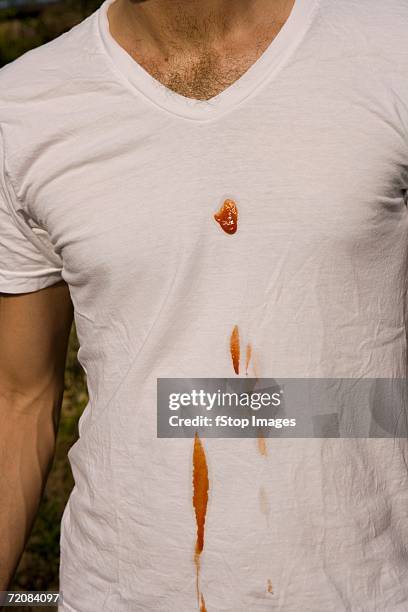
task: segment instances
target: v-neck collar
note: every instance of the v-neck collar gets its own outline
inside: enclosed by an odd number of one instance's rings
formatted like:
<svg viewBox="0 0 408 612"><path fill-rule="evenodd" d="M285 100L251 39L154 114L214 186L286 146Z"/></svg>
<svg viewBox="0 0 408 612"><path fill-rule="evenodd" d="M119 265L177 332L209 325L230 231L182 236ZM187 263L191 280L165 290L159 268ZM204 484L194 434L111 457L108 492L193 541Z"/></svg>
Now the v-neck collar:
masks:
<svg viewBox="0 0 408 612"><path fill-rule="evenodd" d="M152 103L173 114L189 119L205 121L216 118L235 107L256 92L258 87L276 75L301 41L310 24L319 0L296 0L289 16L279 32L259 58L233 83L221 92L208 100L199 100L186 97L171 90L156 79L137 62L130 55L114 38L109 30L108 6L116 0L104 0L97 12L98 30L105 50L112 62L115 69L119 71L126 79L132 88L144 96Z"/></svg>

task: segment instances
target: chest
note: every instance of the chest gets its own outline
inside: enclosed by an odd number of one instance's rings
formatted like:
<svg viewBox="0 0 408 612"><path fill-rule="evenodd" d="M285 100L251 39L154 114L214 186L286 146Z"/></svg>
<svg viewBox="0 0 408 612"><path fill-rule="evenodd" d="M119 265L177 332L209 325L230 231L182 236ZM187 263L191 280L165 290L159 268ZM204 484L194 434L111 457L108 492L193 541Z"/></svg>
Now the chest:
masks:
<svg viewBox="0 0 408 612"><path fill-rule="evenodd" d="M226 89L241 77L257 59L258 55L253 50L240 57L233 56L229 58L225 56L222 57L208 50L195 59L190 57L178 58L166 64L156 64L148 59L139 61L154 78L171 90L188 98L205 100L215 96Z"/></svg>
<svg viewBox="0 0 408 612"><path fill-rule="evenodd" d="M395 113L356 92L358 105L336 90L337 80L324 90L304 83L302 100L298 95L298 80L290 79L281 87L269 88L249 104L243 104L220 121L200 122L183 121L120 96L101 110L93 103L93 112L80 127L75 117L64 118L64 133L45 137L57 145L35 151L25 165L20 198L30 203L32 215L47 229L57 252L63 257L67 280L73 284L107 290L112 283L116 291L126 291L129 281L142 288L150 287L153 279L163 285L173 274L183 275L193 267L205 279L216 269L235 272L249 261L254 269L299 268L307 257L321 251L322 262L334 250L341 255L367 244L366 254L391 243L394 230L407 222L402 195L407 183L406 165L407 147ZM230 237L223 232L213 217L227 197L235 201L238 209L238 231ZM58 122L52 121L49 129L57 130Z"/></svg>
<svg viewBox="0 0 408 612"><path fill-rule="evenodd" d="M341 136L342 127L331 123L296 126L292 118L290 128L282 118L265 134L252 122L236 134L234 127L221 133L214 128L196 132L178 130L177 137L166 132L155 134L138 145L132 141L132 129L125 131L118 149L119 136L108 136L107 141L84 142L73 167L60 167L53 180L41 186L38 210L58 249L73 270L91 278L96 274L119 274L130 267L138 277L161 271L176 255L198 261L205 267L219 257L232 267L253 255L255 246L260 258L267 261L283 254L289 245L298 245L299 251L318 245L340 245L345 249L374 238L373 229L380 235L397 223L403 209L402 201L403 179L399 170L400 154L386 128L377 132L382 147L372 148L370 131ZM214 215L227 197L237 203L238 212L238 232L233 236L225 236L214 220ZM286 139L289 128L294 129L294 138Z"/></svg>
<svg viewBox="0 0 408 612"><path fill-rule="evenodd" d="M208 44L198 44L193 52L185 52L178 50L165 57L156 57L146 54L141 54L132 48L130 55L152 76L159 82L172 91L188 98L207 100L223 92L234 83L255 64L277 35L283 24L279 22L268 28L258 28L248 40L234 45L230 44L223 48L217 50Z"/></svg>

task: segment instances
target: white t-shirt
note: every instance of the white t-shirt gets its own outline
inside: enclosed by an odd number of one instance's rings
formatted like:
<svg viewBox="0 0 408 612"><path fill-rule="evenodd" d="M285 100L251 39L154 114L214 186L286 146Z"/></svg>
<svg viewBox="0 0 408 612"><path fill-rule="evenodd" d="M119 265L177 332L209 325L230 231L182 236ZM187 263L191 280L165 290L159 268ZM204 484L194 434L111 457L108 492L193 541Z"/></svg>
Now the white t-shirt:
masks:
<svg viewBox="0 0 408 612"><path fill-rule="evenodd" d="M0 292L32 292L64 279L70 288L80 346L78 357L86 373L90 400L80 420L80 438L68 453L76 483L62 519L60 587L65 601L60 610L73 612L191 612L198 609L194 552L197 525L192 500L193 439L158 439L156 435L156 381L158 377L233 377L229 341L234 326L254 349L249 374L264 377L405 377L407 368L408 211L404 200L408 181L408 4L403 0L297 0L288 21L266 51L239 80L209 101L195 101L176 94L157 82L120 47L108 32L107 1L94 14L55 40L29 52L0 71L1 184L0 195ZM199 587L208 612L333 611L400 612L408 610L408 447L405 439L301 439L268 439L266 452L260 452L255 439L202 439L210 480L204 546L200 559ZM239 211L238 230L228 236L213 217L226 198L234 201Z"/></svg>

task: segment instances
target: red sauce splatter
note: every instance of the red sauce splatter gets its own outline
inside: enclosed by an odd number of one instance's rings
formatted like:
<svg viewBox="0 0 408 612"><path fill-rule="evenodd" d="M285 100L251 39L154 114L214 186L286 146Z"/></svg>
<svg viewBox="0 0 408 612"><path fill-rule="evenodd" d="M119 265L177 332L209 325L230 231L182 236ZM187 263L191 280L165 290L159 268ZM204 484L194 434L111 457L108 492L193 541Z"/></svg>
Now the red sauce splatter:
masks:
<svg viewBox="0 0 408 612"><path fill-rule="evenodd" d="M238 225L238 212L236 204L232 199L226 199L221 207L218 212L214 214L214 218L223 230L225 232L228 234L233 234L237 231Z"/></svg>
<svg viewBox="0 0 408 612"><path fill-rule="evenodd" d="M267 589L268 593L273 594L273 588L272 583L270 579L268 579L267 585Z"/></svg>
<svg viewBox="0 0 408 612"><path fill-rule="evenodd" d="M197 528L197 535L194 560L196 565L197 575L196 583L197 585L197 595L199 606L200 604L199 577L200 565L200 556L204 547L204 534L205 522L208 500L209 483L208 472L208 468L204 449L200 439L197 433L195 435L193 455L193 505L195 512ZM203 598L201 594L201 612L205 612L205 606Z"/></svg>
<svg viewBox="0 0 408 612"><path fill-rule="evenodd" d="M232 332L230 339L230 349L233 366L234 370L237 375L239 374L240 354L240 345L239 330L237 325L235 325Z"/></svg>
<svg viewBox="0 0 408 612"><path fill-rule="evenodd" d="M252 347L250 343L248 343L246 347L246 375L248 375L248 370L252 354Z"/></svg>
<svg viewBox="0 0 408 612"><path fill-rule="evenodd" d="M208 475L208 470L204 448L197 433L195 435L193 457L193 504L195 511L197 526L197 531L196 554L200 554L204 546L204 531L205 521L208 499L209 482Z"/></svg>

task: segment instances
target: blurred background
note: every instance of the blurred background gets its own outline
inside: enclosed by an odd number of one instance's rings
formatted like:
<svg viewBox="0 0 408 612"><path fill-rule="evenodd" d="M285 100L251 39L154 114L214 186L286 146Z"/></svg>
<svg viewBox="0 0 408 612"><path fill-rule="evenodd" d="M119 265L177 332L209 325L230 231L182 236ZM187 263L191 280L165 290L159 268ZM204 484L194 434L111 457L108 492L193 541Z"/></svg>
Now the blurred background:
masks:
<svg viewBox="0 0 408 612"><path fill-rule="evenodd" d="M32 48L38 46L51 40L85 18L100 5L102 1L88 0L66 0L62 1L48 0L0 0L0 67L16 58Z"/></svg>
<svg viewBox="0 0 408 612"><path fill-rule="evenodd" d="M11 586L11 590L39 590L58 591L60 525L62 514L73 485L73 480L66 453L78 438L78 420L88 400L84 373L76 358L78 346L75 324L71 331L65 378L65 390L57 444L57 451L37 518L29 541ZM12 61L30 49L48 42L69 29L97 9L101 2L93 0L66 0L59 2L52 0L0 0L0 67ZM58 608L32 608L28 606L9 608L18 612L34 612L40 610L54 610Z"/></svg>

